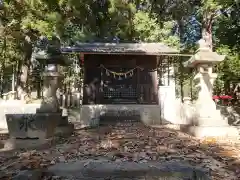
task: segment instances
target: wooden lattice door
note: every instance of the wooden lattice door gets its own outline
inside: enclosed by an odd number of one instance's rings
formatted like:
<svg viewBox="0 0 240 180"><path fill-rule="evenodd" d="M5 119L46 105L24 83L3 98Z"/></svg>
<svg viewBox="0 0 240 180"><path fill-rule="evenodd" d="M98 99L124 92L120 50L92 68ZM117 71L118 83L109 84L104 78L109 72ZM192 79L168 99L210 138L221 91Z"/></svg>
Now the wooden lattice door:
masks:
<svg viewBox="0 0 240 180"><path fill-rule="evenodd" d="M102 81L103 91L103 95L104 103L116 104L120 104L124 103L128 104L129 103L137 103L137 71L133 71L133 73L131 74L123 75L119 76L108 72L112 72L125 73L132 70L132 68L112 67L108 67L110 68L104 69L102 71L102 78L101 76Z"/></svg>

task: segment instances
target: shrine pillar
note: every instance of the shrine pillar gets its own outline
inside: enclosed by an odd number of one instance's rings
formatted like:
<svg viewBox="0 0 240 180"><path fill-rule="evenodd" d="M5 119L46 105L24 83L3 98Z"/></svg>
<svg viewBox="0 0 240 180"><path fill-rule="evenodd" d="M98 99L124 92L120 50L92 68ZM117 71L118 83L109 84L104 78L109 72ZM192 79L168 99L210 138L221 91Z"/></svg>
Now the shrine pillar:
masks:
<svg viewBox="0 0 240 180"><path fill-rule="evenodd" d="M172 124L179 124L179 120L176 116L177 109L176 108L176 97L175 86L174 71L174 67L172 64L172 62L168 62L170 61L166 59L165 61L165 65L163 62L160 66L160 84L158 92L160 109L161 119L162 123L165 124L171 123Z"/></svg>
<svg viewBox="0 0 240 180"><path fill-rule="evenodd" d="M213 65L224 60L226 55L220 55L217 53L212 51L206 43L205 40L199 40L199 48L196 53L196 54L191 57L185 64L184 66L196 69L197 73L194 79L195 83L196 83L199 90L197 100L195 106L195 115L190 125L190 129L188 126L188 132L193 135L200 137L205 137L212 136L210 137L229 136L238 136L238 130L233 127L229 126L227 119L224 119L220 112L216 107L216 105L212 98L213 87L214 81L218 75L212 71Z"/></svg>

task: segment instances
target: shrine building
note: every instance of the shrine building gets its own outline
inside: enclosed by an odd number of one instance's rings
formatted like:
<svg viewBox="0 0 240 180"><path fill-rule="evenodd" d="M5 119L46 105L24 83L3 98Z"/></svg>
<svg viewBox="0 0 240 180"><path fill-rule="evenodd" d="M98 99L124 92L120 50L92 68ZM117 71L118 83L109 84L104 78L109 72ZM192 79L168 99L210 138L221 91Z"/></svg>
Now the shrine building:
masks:
<svg viewBox="0 0 240 180"><path fill-rule="evenodd" d="M177 50L169 47L162 43L79 43L72 47L68 47L62 48L63 53L79 53L80 59L84 62L82 66L84 70L83 101L81 109L81 119L88 121L91 119L96 120L109 113L113 116L119 117L121 113L127 116L131 113L138 116L147 123L152 123L147 119L153 119L158 120L163 119L167 121L174 121L174 117L170 115L175 113L168 112L172 105L171 104L175 99L175 82L173 74L174 70L173 63L170 57L178 54Z"/></svg>

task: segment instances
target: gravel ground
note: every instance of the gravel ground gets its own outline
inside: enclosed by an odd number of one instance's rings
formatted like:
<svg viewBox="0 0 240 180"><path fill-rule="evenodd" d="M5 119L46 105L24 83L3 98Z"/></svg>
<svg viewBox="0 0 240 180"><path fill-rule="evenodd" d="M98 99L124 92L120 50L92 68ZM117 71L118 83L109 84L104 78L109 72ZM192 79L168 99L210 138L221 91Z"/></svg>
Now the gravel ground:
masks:
<svg viewBox="0 0 240 180"><path fill-rule="evenodd" d="M45 170L59 163L73 163L77 161L90 160L88 159L102 160L110 162L135 162L139 163L156 162L160 163L173 162L186 162L195 167L206 169L209 171L213 180L217 180L221 179L228 180L235 180L240 179L240 151L239 139L217 139L213 138L203 139L197 139L178 131L165 128L153 128L147 127L138 122L120 122L122 123L111 124L94 129L82 130L76 130L72 136L68 138L57 138L48 147L37 150L24 150L12 152L0 152L0 161L1 165L0 170L0 179L12 179L19 171L34 170ZM59 179L60 177L49 175L45 175L39 179ZM143 179L154 180L161 177L155 177L151 175L145 175L149 177L138 177L138 179ZM129 179L135 179L133 177Z"/></svg>

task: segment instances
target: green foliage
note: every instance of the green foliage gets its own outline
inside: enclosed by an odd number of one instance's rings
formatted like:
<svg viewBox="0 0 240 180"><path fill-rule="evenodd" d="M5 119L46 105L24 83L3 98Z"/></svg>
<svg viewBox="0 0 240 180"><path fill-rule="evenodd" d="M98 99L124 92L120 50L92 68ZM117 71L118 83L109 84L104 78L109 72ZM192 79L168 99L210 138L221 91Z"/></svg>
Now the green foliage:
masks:
<svg viewBox="0 0 240 180"><path fill-rule="evenodd" d="M150 17L149 13L140 11L136 13L133 20L135 35L135 37L144 42L162 42L167 44L173 47L178 47L179 45L179 41L178 37L170 35L173 27L173 21L167 21L163 23L163 28L160 28L160 26L158 23L157 16L153 14Z"/></svg>
<svg viewBox="0 0 240 180"><path fill-rule="evenodd" d="M239 7L231 0L205 0L197 1L193 0L173 1L161 1L139 0L125 1L127 0L101 0L97 1L87 0L24 0L20 1L4 1L5 8L0 13L1 24L0 33L1 33L0 40L0 64L1 68L6 68L13 65L16 67L18 63L26 62L26 56L31 55L31 49L39 35L45 35L49 37L55 34L60 35L63 44L70 45L77 41L87 42L104 40L109 41L117 36L122 41L128 41L139 40L145 42L162 42L167 44L176 48L180 47L179 37L172 35L171 32L174 24L186 22L193 13L198 9L198 20L204 25L210 16L218 16L213 20L214 26L213 32L214 36L214 47L219 53L228 55L226 60L217 66L219 77L217 80L218 86L222 86L223 82L228 81L238 81L240 78L240 63L239 58L240 40L240 32ZM190 79L189 72L185 72L180 68L178 62L178 67L183 73L176 74L177 79ZM218 14L220 9L226 9L231 6L229 18ZM194 47L187 47L183 53L193 53ZM184 27L180 31L180 37L183 33Z"/></svg>
<svg viewBox="0 0 240 180"><path fill-rule="evenodd" d="M238 81L240 77L240 70L239 72L240 67L240 63L239 54L236 50L232 49L231 49L227 46L220 46L217 50L219 53L224 54L226 55L226 59L217 66L217 70L218 70L220 76L218 77L225 78L222 80L234 81Z"/></svg>

